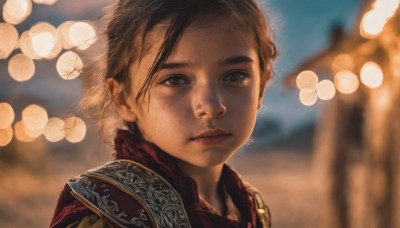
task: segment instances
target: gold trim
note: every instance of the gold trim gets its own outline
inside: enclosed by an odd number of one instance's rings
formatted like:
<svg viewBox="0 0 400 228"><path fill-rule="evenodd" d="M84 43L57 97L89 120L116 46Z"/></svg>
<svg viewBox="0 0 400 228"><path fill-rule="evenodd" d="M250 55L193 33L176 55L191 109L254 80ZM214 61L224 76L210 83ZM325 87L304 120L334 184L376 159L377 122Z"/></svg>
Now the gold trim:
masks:
<svg viewBox="0 0 400 228"><path fill-rule="evenodd" d="M255 190L252 190L253 202L256 208L256 212L262 223L263 227L268 228L272 227L271 226L271 217L270 212L268 207L265 203L259 192Z"/></svg>
<svg viewBox="0 0 400 228"><path fill-rule="evenodd" d="M106 217L112 221L116 224L124 228L127 226L124 226L117 221L110 217L105 214L101 213L101 212L98 207L97 207L94 205L89 201L78 193L75 190L70 184L69 182L68 184L72 190L71 193L72 196L87 207L98 216L101 218L102 216Z"/></svg>
<svg viewBox="0 0 400 228"><path fill-rule="evenodd" d="M97 175L90 174L84 176L90 177L101 180L108 183L112 185L118 189L124 192L133 198L138 202L140 203L142 207L147 213L148 215L153 215L152 214L150 210L148 208L145 202L141 199L135 195L130 192L129 190L122 186L120 188L120 184L112 180ZM150 216L150 220L153 227L159 227L156 222L153 216Z"/></svg>
<svg viewBox="0 0 400 228"><path fill-rule="evenodd" d="M180 195L169 182L156 172L141 164L130 160L122 159L109 162L99 167L92 169L72 180L70 186L76 188L76 193L82 200L91 201L92 196L94 203L100 203L97 206L88 201L90 208L96 208L97 213L101 213L108 218L112 217L111 221L118 220L117 224L128 222L119 216L122 213L126 215L123 211L119 211L117 202L113 201L109 199L110 195L98 195L106 192L100 193L100 190L107 187L107 185L100 185L98 189L95 189L96 184L92 184L91 179L100 181L121 190L141 205L143 210L147 214L146 221L151 223L153 227L175 227L175 225L190 228L191 226L182 200ZM117 208L110 207L109 203L113 204Z"/></svg>

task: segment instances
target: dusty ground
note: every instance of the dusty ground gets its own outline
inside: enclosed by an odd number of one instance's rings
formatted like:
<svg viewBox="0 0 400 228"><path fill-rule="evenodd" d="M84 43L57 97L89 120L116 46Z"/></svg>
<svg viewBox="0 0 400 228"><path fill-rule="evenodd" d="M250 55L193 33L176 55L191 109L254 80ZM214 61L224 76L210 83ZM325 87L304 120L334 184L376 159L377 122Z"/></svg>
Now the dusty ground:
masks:
<svg viewBox="0 0 400 228"><path fill-rule="evenodd" d="M295 153L288 151L275 151L264 153L245 153L237 154L230 162L241 174L243 178L249 182L261 192L271 211L273 227L284 228L314 228L319 227L319 210L321 201L314 187L315 183L311 170L311 159L310 154L299 153Z"/></svg>
<svg viewBox="0 0 400 228"><path fill-rule="evenodd" d="M47 227L52 216L58 195L67 179L93 166L100 164L108 159L109 155L93 152L90 158L77 155L72 156L60 155L55 156L37 155L21 156L30 164L25 166L20 163L6 163L0 159L0 223L2 228L21 227ZM285 151L275 151L260 153L240 153L234 156L229 163L233 165L242 175L249 182L260 190L272 211L274 227L292 227L301 228L318 227L319 222L318 209L319 200L314 190L311 175L310 154L296 153ZM76 163L77 159L83 162ZM35 163L35 159L41 161Z"/></svg>

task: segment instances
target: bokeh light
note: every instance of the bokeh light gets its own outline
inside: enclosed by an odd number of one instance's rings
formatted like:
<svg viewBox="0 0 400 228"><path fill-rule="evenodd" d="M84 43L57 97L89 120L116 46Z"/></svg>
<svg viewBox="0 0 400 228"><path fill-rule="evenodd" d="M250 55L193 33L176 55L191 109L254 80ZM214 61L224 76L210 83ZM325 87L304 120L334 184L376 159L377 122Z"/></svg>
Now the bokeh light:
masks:
<svg viewBox="0 0 400 228"><path fill-rule="evenodd" d="M23 128L24 134L30 138L36 138L40 136L41 135L42 135L44 128L38 129L31 129L25 126L27 125L23 124L24 127Z"/></svg>
<svg viewBox="0 0 400 228"><path fill-rule="evenodd" d="M56 37L60 42L62 45L64 49L70 49L74 47L70 39L70 29L73 24L77 22L74 21L66 21L64 22L58 26L56 33Z"/></svg>
<svg viewBox="0 0 400 228"><path fill-rule="evenodd" d="M377 88L382 85L384 76L381 67L377 64L371 61L366 63L362 66L360 73L361 82L368 87L373 88Z"/></svg>
<svg viewBox="0 0 400 228"><path fill-rule="evenodd" d="M7 0L3 6L3 13L2 11L3 19L8 23L16 25L22 22L31 14L32 10L32 4L31 0Z"/></svg>
<svg viewBox="0 0 400 228"><path fill-rule="evenodd" d="M54 43L55 41L53 48L49 54L48 54L46 58L49 59L53 59L55 58L61 53L62 49L63 48L61 43L57 40L55 36L53 36L54 38Z"/></svg>
<svg viewBox="0 0 400 228"><path fill-rule="evenodd" d="M74 22L76 23L72 24L69 30L69 39L73 45L78 47L79 49L84 50L91 46L96 40L96 32L92 25L89 24L85 22Z"/></svg>
<svg viewBox="0 0 400 228"><path fill-rule="evenodd" d="M86 125L84 121L78 117L74 116L72 116L65 120L65 123L64 128L65 126L65 131L66 137L65 135L66 140L72 143L76 143L80 142L85 138L87 129Z"/></svg>
<svg viewBox="0 0 400 228"><path fill-rule="evenodd" d="M305 71L300 72L296 79L296 83L297 87L301 90L308 90L315 91L318 84L318 78L317 74L312 71L307 70Z"/></svg>
<svg viewBox="0 0 400 228"><path fill-rule="evenodd" d="M46 22L39 22L33 26L29 31L29 34L32 40L32 46L35 53L41 57L51 59L57 56L62 51L62 46L60 42L56 38L56 28L52 25Z"/></svg>
<svg viewBox="0 0 400 228"><path fill-rule="evenodd" d="M393 105L393 101L392 101L394 97L392 95L390 87L391 86L385 86L379 87L379 88L373 91L373 95L371 97L371 102L373 102L373 105L379 109L381 111L387 110Z"/></svg>
<svg viewBox="0 0 400 228"><path fill-rule="evenodd" d="M83 63L79 55L72 51L67 51L69 52L66 52L60 56L57 62L56 67L58 73L62 78L66 80L70 80L74 79L79 76L81 72L83 67Z"/></svg>
<svg viewBox="0 0 400 228"><path fill-rule="evenodd" d="M394 14L397 10L399 6L399 0L376 0L372 6L371 10L365 13L361 21L360 28L360 34L365 38L371 39L379 35L383 30L387 22Z"/></svg>
<svg viewBox="0 0 400 228"><path fill-rule="evenodd" d="M32 45L32 40L29 34L29 31L24 31L26 32L23 32L19 40L19 48L21 49L22 53L32 59L41 59L41 57L34 52Z"/></svg>
<svg viewBox="0 0 400 228"><path fill-rule="evenodd" d="M6 59L18 44L18 32L14 26L10 24L6 23L0 23L0 59Z"/></svg>
<svg viewBox="0 0 400 228"><path fill-rule="evenodd" d="M54 46L54 38L50 32L45 32L37 34L36 35L32 37L32 42L33 48L36 53L37 54L42 57L45 57L49 55Z"/></svg>
<svg viewBox="0 0 400 228"><path fill-rule="evenodd" d="M317 89L317 94L320 100L328 100L332 99L335 95L336 94L336 90L333 82L329 80L323 80L318 84Z"/></svg>
<svg viewBox="0 0 400 228"><path fill-rule="evenodd" d="M395 55L391 58L390 63L390 67L391 71L394 76L395 77L399 78L400 76L400 53Z"/></svg>
<svg viewBox="0 0 400 228"><path fill-rule="evenodd" d="M36 130L44 128L46 126L48 119L48 115L46 110L40 106L38 105L33 104L28 106L22 111L22 120L25 125L30 129L32 130Z"/></svg>
<svg viewBox="0 0 400 228"><path fill-rule="evenodd" d="M5 129L11 126L15 118L15 114L13 109L11 105L5 102L1 102L3 103L0 103L0 129Z"/></svg>
<svg viewBox="0 0 400 228"><path fill-rule="evenodd" d="M350 71L341 71L337 73L334 78L334 83L338 91L343 94L349 94L353 93L358 89L359 85L359 81L357 75Z"/></svg>
<svg viewBox="0 0 400 228"><path fill-rule="evenodd" d="M34 3L39 4L52 5L56 3L58 1L56 0L33 0Z"/></svg>
<svg viewBox="0 0 400 228"><path fill-rule="evenodd" d="M8 64L8 71L11 77L15 80L21 82L26 81L32 78L35 72L35 65L32 59L27 56L23 54L17 54L11 58Z"/></svg>
<svg viewBox="0 0 400 228"><path fill-rule="evenodd" d="M318 98L317 94L315 90L314 91L307 89L303 89L305 90L301 90L299 94L299 98L302 104L306 106L311 106L315 104Z"/></svg>
<svg viewBox="0 0 400 228"><path fill-rule="evenodd" d="M334 73L336 73L342 70L350 70L350 71L354 70L354 62L352 57L348 54L340 54L336 56L332 62L332 66L331 66Z"/></svg>
<svg viewBox="0 0 400 228"><path fill-rule="evenodd" d="M50 118L47 123L44 129L43 134L48 141L51 142L57 142L61 140L65 137L64 125L64 121L62 119L58 118Z"/></svg>
<svg viewBox="0 0 400 228"><path fill-rule="evenodd" d="M360 30L360 34L365 38L371 39L377 36L382 32L385 25L387 21L384 15L378 11L376 10L371 10L364 14L361 21Z"/></svg>
<svg viewBox="0 0 400 228"><path fill-rule="evenodd" d="M384 15L385 18L388 19L393 16L399 6L399 0L376 0L373 5L373 9L380 13L380 14Z"/></svg>
<svg viewBox="0 0 400 228"><path fill-rule="evenodd" d="M13 137L13 131L12 126L8 126L8 127L4 129L0 129L0 147L3 147L8 145L11 141Z"/></svg>
<svg viewBox="0 0 400 228"><path fill-rule="evenodd" d="M17 121L14 126L14 130L15 138L20 141L23 142L31 142L35 140L37 138L33 137L32 137L26 134L26 127L22 121Z"/></svg>

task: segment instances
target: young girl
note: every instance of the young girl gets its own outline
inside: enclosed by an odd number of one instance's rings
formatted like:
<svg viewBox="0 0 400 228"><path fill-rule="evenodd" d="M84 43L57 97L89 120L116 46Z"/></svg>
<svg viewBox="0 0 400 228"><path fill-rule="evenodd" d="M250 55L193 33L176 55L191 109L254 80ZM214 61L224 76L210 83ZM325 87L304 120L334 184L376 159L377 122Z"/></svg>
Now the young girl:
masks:
<svg viewBox="0 0 400 228"><path fill-rule="evenodd" d="M106 28L108 45L106 67L102 87L104 91L103 99L99 101L103 123L113 117L111 110L115 110L124 124L123 129L116 130L114 161L89 171L69 181L62 192L50 226L55 227L270 227L270 217L268 209L256 191L242 181L239 175L225 163L249 138L255 125L257 110L261 107L264 89L271 72L271 62L276 54L275 46L268 36L265 17L254 0L120 0Z"/></svg>

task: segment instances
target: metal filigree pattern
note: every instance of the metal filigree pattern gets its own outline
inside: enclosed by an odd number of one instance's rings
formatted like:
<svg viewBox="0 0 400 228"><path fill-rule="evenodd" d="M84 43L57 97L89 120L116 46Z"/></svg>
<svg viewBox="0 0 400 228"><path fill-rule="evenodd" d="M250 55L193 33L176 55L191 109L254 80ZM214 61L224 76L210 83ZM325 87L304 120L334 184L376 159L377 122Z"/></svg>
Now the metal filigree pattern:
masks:
<svg viewBox="0 0 400 228"><path fill-rule="evenodd" d="M139 164L129 160L118 160L106 164L103 166L88 171L83 176L100 179L111 184L136 198L141 200L147 207L159 227L191 227L180 196L172 186L162 177L153 171Z"/></svg>
<svg viewBox="0 0 400 228"><path fill-rule="evenodd" d="M122 227L132 227L132 225L139 227L144 227L149 228L145 225L144 221L149 221L143 209L139 210L139 216L130 218L125 212L119 209L118 204L114 201L110 199L111 195L109 193L110 191L107 185L103 184L103 185L98 186L90 181L89 177L81 176L81 177L72 181L68 182L69 185L73 191L73 193L77 195L79 199L85 201L82 203L88 204L89 207L102 214L119 226Z"/></svg>

